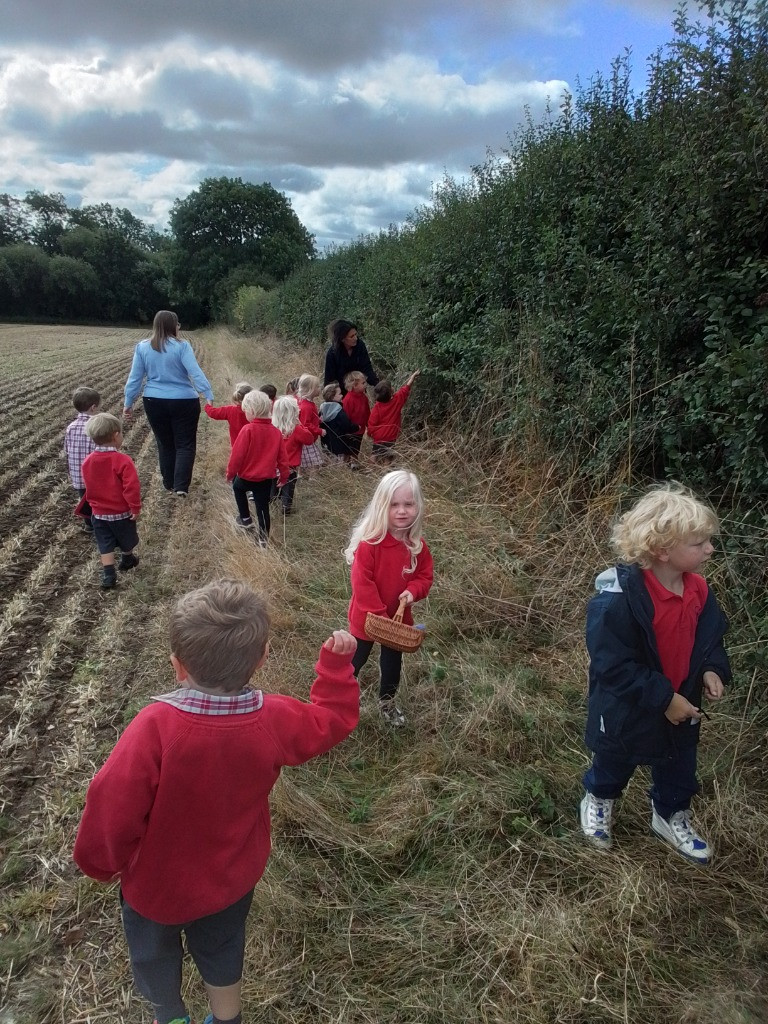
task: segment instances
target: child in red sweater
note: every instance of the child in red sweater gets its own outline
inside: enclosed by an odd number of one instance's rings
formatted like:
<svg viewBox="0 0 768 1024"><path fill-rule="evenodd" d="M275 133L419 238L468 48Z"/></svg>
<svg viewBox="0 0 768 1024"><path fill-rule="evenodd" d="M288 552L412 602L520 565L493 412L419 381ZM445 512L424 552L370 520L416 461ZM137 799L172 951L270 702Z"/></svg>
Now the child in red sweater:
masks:
<svg viewBox="0 0 768 1024"><path fill-rule="evenodd" d="M433 583L433 561L428 547L421 534L424 506L418 478L411 472L401 470L387 473L380 481L369 504L354 527L345 556L351 567L351 599L348 611L350 630L358 642L352 665L356 676L368 658L374 645L365 632L366 614L371 613L392 617L403 599L406 603L403 621L412 625L411 605L427 596ZM385 722L397 728L405 724L405 717L395 701L401 673L402 653L381 645L380 654L380 710Z"/></svg>
<svg viewBox="0 0 768 1024"><path fill-rule="evenodd" d="M299 379L296 397L298 403L300 420L301 424L313 433L313 443L303 446L300 464L302 469L307 477L311 476L313 471L323 465L323 458L318 443L318 439L326 434L320 423L319 415L315 400L321 393L320 381L317 377L310 374L303 374Z"/></svg>
<svg viewBox="0 0 768 1024"><path fill-rule="evenodd" d="M243 582L220 579L179 599L170 622L171 660L179 688L153 698L127 727L106 762L90 783L74 849L74 859L84 873L103 883L119 879L123 922L137 988L154 1006L156 1024L189 1024L190 1019L180 991L183 953L182 932L207 989L212 1011L205 1023L241 1024L241 987L246 921L255 885L262 875L270 852L269 795L283 765L299 765L331 749L355 729L359 715L359 690L350 665L356 642L346 631L335 631L320 650L308 702L251 688L250 679L268 656L269 618L264 600Z"/></svg>
<svg viewBox="0 0 768 1024"><path fill-rule="evenodd" d="M289 472L284 441L280 431L271 424L272 403L264 392L252 390L243 397L242 407L248 422L236 439L227 468L226 477L232 484L239 515L235 521L240 528L252 530L253 524L248 503L248 492L252 493L256 509L260 544L265 547L270 532L271 522L269 508L270 497L275 479L279 477L279 486L287 483Z"/></svg>
<svg viewBox="0 0 768 1024"><path fill-rule="evenodd" d="M272 423L281 433L285 442L286 458L289 468L288 480L281 489L280 494L281 507L284 515L290 515L293 510L293 499L301 456L302 448L314 442L315 438L311 431L299 422L299 407L293 396L284 396L275 400L272 411Z"/></svg>
<svg viewBox="0 0 768 1024"><path fill-rule="evenodd" d="M359 424L358 430L345 439L351 455L350 468L359 469L359 459L362 441L369 419L371 410L367 393L367 379L361 371L352 371L344 377L344 385L346 392L342 400L342 407L349 419L354 423Z"/></svg>
<svg viewBox="0 0 768 1024"><path fill-rule="evenodd" d="M252 386L246 382L236 384L232 396L234 404L217 407L213 406L210 402L206 402L204 409L205 414L211 419L227 421L229 427L230 443L233 447L238 435L247 422L246 416L242 409L242 403L244 396L253 390Z"/></svg>
<svg viewBox="0 0 768 1024"><path fill-rule="evenodd" d="M392 449L401 431L402 410L409 396L411 387L420 371L416 370L399 390L393 393L392 388L388 381L381 381L374 388L375 403L368 422L367 431L373 442L372 457L385 464L391 463L393 458Z"/></svg>
<svg viewBox="0 0 768 1024"><path fill-rule="evenodd" d="M85 498L92 510L91 519L101 561L101 589L110 589L116 586L115 548L119 547L122 554L118 569L125 572L138 565L139 559L134 550L138 544L136 522L141 510L141 490L136 468L131 458L118 450L122 442L122 424L113 414L98 413L89 419L85 426L85 431L95 444L95 450L83 460L81 469L85 490Z"/></svg>

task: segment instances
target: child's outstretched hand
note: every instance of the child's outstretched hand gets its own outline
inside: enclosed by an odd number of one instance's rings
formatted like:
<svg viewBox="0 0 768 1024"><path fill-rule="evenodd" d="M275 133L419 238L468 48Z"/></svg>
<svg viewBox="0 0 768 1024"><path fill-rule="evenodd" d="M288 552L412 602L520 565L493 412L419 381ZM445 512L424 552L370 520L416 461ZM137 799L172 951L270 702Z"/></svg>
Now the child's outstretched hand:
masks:
<svg viewBox="0 0 768 1024"><path fill-rule="evenodd" d="M351 657L356 650L357 642L355 638L348 632L344 630L336 630L323 644L324 648L334 653Z"/></svg>
<svg viewBox="0 0 768 1024"><path fill-rule="evenodd" d="M406 381L406 385L410 386L414 383L415 379L419 376L421 372L420 370L415 370Z"/></svg>
<svg viewBox="0 0 768 1024"><path fill-rule="evenodd" d="M665 712L665 716L672 724L680 724L689 719L699 719L701 716L699 709L679 693L675 693L670 703Z"/></svg>
<svg viewBox="0 0 768 1024"><path fill-rule="evenodd" d="M718 674L712 671L708 671L703 674L703 687L705 696L710 700L718 700L723 696L724 690L724 685Z"/></svg>

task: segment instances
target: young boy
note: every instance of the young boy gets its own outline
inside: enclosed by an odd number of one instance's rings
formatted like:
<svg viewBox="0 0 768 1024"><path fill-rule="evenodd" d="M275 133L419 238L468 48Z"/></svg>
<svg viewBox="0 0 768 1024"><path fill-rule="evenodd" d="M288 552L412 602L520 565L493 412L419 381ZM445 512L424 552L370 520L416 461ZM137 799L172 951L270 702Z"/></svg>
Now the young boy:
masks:
<svg viewBox="0 0 768 1024"><path fill-rule="evenodd" d="M370 407L367 392L367 379L361 371L352 371L344 377L344 386L346 390L342 400L342 407L349 419L354 423L359 424L358 430L347 438L347 442L351 455L351 464L352 469L359 468L359 459L363 436L367 427L370 414Z"/></svg>
<svg viewBox="0 0 768 1024"><path fill-rule="evenodd" d="M154 1006L157 1024L189 1024L188 1011L181 998L182 934L206 986L212 1011L204 1024L240 1024L245 924L256 883L262 875L270 852L269 795L283 765L298 765L329 750L353 731L359 718L359 690L351 665L357 642L347 631L335 631L321 648L309 702L249 688L249 680L267 659L269 620L264 601L243 582L220 579L182 597L176 604L170 623L171 662L180 688L155 698L129 725L90 786L74 849L74 859L83 872L100 881L120 880L123 921L137 987Z"/></svg>
<svg viewBox="0 0 768 1024"><path fill-rule="evenodd" d="M319 409L320 422L325 431L325 435L321 442L331 454L342 458L345 463L349 462L351 454L348 442L360 425L352 421L342 407L342 393L338 382L332 382L324 387L322 392L323 402Z"/></svg>
<svg viewBox="0 0 768 1024"><path fill-rule="evenodd" d="M372 457L386 464L391 463L393 458L392 449L401 431L402 410L409 396L411 387L420 371L416 370L399 390L393 393L392 388L388 381L381 381L374 388L375 403L369 417L367 431L373 442Z"/></svg>
<svg viewBox="0 0 768 1024"><path fill-rule="evenodd" d="M78 414L65 430L65 450L71 482L79 498L84 498L85 490L81 470L83 461L94 449L94 443L85 431L85 426L89 419L99 411L100 403L100 394L90 387L78 387L73 394L73 404ZM83 511L83 532L92 534L93 530L89 506L84 506Z"/></svg>
<svg viewBox="0 0 768 1024"><path fill-rule="evenodd" d="M101 561L101 589L111 589L116 585L115 548L119 546L122 556L118 568L122 571L133 569L140 561L134 550L138 544L136 522L141 510L140 484L136 468L131 458L118 450L122 442L122 427L117 417L107 413L98 413L89 420L84 429L95 445L94 451L83 461L82 470L86 498L92 509L92 521Z"/></svg>
<svg viewBox="0 0 768 1024"><path fill-rule="evenodd" d="M611 845L611 818L614 804L639 764L651 765L652 831L686 858L702 864L710 862L711 849L690 824L690 804L699 787L696 778L696 746L699 739L702 691L709 700L719 700L731 673L722 641L728 624L705 580L696 572L714 551L710 539L719 529L715 513L680 486L661 486L648 493L616 524L612 543L625 563L603 572L596 579L597 594L588 605L586 637L590 660L586 744L595 754L583 781L587 792L581 803L580 820L585 837L604 850Z"/></svg>

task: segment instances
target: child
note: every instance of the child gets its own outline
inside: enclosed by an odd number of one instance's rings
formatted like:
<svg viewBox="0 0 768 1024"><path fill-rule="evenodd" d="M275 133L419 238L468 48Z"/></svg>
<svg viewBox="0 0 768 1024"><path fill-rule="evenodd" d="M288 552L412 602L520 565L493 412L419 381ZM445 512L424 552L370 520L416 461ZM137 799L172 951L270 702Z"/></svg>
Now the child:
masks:
<svg viewBox="0 0 768 1024"><path fill-rule="evenodd" d="M400 470L387 473L380 481L370 502L354 527L345 556L351 567L351 599L348 611L350 630L358 642L353 664L356 677L369 656L374 643L367 638L365 626L367 612L393 617L403 597L407 602L403 622L413 624L410 605L428 596L433 580L433 560L426 543L422 538L423 501L418 478L411 472ZM380 709L383 719L394 728L405 725L405 715L394 702L401 675L402 653L382 645L380 652Z"/></svg>
<svg viewBox="0 0 768 1024"><path fill-rule="evenodd" d="M351 421L344 411L341 403L342 393L338 383L334 382L324 387L322 393L323 401L319 411L320 421L325 431L323 443L332 455L342 458L345 462L349 462L350 456L350 449L347 442L358 428L358 424Z"/></svg>
<svg viewBox="0 0 768 1024"><path fill-rule="evenodd" d="M686 858L704 864L710 860L711 849L690 824L690 801L699 788L696 778L696 745L699 739L702 691L712 701L720 698L731 671L721 642L728 624L705 580L696 572L714 551L710 539L719 529L715 513L680 486L661 486L650 491L616 524L612 543L625 563L600 573L596 581L598 593L588 605L586 638L590 659L586 744L595 756L583 779L586 791L579 814L584 835L603 850L611 845L611 819L614 805L639 764L651 765L652 831Z"/></svg>
<svg viewBox="0 0 768 1024"><path fill-rule="evenodd" d="M403 386L393 394L391 385L386 381L382 381L374 387L375 404L370 414L367 430L373 442L372 457L386 464L391 463L393 457L392 448L400 433L402 410L409 396L411 386L421 371L417 370L411 375Z"/></svg>
<svg viewBox="0 0 768 1024"><path fill-rule="evenodd" d="M89 787L74 849L74 860L84 873L104 883L119 878L123 921L137 988L154 1006L156 1024L189 1024L188 1010L181 997L182 935L206 985L212 1011L204 1023L241 1024L241 987L246 921L255 885L262 876L270 851L269 795L283 765L299 765L331 749L353 731L359 718L359 690L351 668L354 640L346 631L335 631L321 647L309 704L289 696L264 693L248 685L254 672L263 665L268 653L269 618L264 600L241 581L219 580L183 596L175 605L170 624L171 661L179 688L157 697L132 720Z"/></svg>
<svg viewBox="0 0 768 1024"><path fill-rule="evenodd" d="M92 523L102 566L100 584L102 589L110 589L116 586L115 548L119 547L122 554L118 569L123 572L132 569L140 563L134 551L138 544L136 522L141 510L141 497L140 484L136 468L131 458L118 450L122 442L122 427L118 418L108 413L97 413L88 420L84 429L94 443L94 450L82 463L82 476L85 486L85 496L92 510Z"/></svg>
<svg viewBox="0 0 768 1024"><path fill-rule="evenodd" d="M273 406L277 396L277 390L275 386L271 384L264 384L259 389L269 397L271 402Z"/></svg>
<svg viewBox="0 0 768 1024"><path fill-rule="evenodd" d="M370 407L366 389L367 381L365 374L360 371L352 371L345 376L344 385L346 392L343 397L342 404L344 410L350 420L360 425L356 433L347 438L347 442L352 458L350 465L353 469L359 468L359 457L363 438L370 416Z"/></svg>
<svg viewBox="0 0 768 1024"><path fill-rule="evenodd" d="M286 458L289 468L288 482L282 487L280 494L281 507L284 515L292 515L294 494L301 456L302 447L307 444L312 444L315 439L310 430L299 422L299 406L293 397L286 395L276 400L272 410L272 423L281 433L285 443Z"/></svg>
<svg viewBox="0 0 768 1024"><path fill-rule="evenodd" d="M315 400L320 394L320 385L318 377L308 374L303 374L299 379L296 395L299 407L300 421L313 435L313 444L303 446L300 465L310 478L313 470L320 467L323 462L322 456L317 443L317 439L324 435L324 430L321 426Z"/></svg>
<svg viewBox="0 0 768 1024"><path fill-rule="evenodd" d="M296 398L297 395L300 377L295 377L287 382L286 387L285 394L292 397Z"/></svg>
<svg viewBox="0 0 768 1024"><path fill-rule="evenodd" d="M280 486L287 483L289 471L282 434L271 423L271 401L265 393L253 390L244 396L242 406L248 422L239 434L232 450L226 473L226 479L232 483L239 514L236 520L238 526L249 530L253 528L248 502L248 492L252 492L257 514L260 546L266 546L271 526L269 503L273 482L278 474Z"/></svg>
<svg viewBox="0 0 768 1024"><path fill-rule="evenodd" d="M94 443L85 430L85 426L89 419L99 411L101 398L97 391L88 387L79 387L73 394L73 404L78 414L65 430L65 450L70 478L73 487L81 499L85 494L85 486L83 482L81 470L83 461L95 448ZM93 529L89 507L83 507L83 532L93 534Z"/></svg>
<svg viewBox="0 0 768 1024"><path fill-rule="evenodd" d="M246 394L253 390L252 386L246 382L240 382L235 385L232 397L234 404L218 407L213 406L210 402L206 402L204 409L206 415L213 420L226 420L229 427L230 443L232 447L238 435L247 422L245 415L242 409L242 401Z"/></svg>

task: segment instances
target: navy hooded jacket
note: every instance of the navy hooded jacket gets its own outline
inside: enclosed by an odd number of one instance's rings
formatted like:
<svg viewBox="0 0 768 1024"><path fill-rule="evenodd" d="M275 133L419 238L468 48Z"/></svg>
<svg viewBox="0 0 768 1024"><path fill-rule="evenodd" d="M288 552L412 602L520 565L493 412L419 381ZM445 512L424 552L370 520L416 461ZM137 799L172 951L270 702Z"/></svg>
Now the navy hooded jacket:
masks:
<svg viewBox="0 0 768 1024"><path fill-rule="evenodd" d="M586 641L590 657L588 711L585 739L588 748L597 753L634 764L662 763L681 749L699 742L700 723L688 720L674 726L664 715L675 691L663 672L653 627L654 608L639 565L620 565L599 575L595 583L599 593L588 603ZM729 624L710 589L698 620L688 675L677 691L697 707L701 705L704 671L715 671L725 684L732 676L722 641Z"/></svg>

